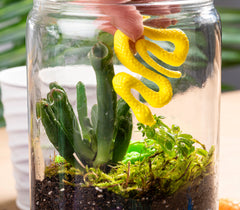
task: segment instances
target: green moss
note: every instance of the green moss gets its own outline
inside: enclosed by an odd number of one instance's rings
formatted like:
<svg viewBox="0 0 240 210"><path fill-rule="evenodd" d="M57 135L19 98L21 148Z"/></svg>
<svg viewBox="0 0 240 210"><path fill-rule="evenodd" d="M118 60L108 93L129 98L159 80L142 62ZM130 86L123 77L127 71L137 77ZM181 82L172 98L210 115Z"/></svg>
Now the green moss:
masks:
<svg viewBox="0 0 240 210"><path fill-rule="evenodd" d="M52 177L61 174L74 176L79 175L83 175L83 173L78 169L74 167L69 163L62 157L60 155L56 155L53 160L52 159L50 163L45 169L45 176L48 177Z"/></svg>
<svg viewBox="0 0 240 210"><path fill-rule="evenodd" d="M98 169L92 168L88 169L87 178L90 182L85 184L108 189L125 197L133 197L137 198L144 194L148 194L149 191L153 191L157 194L164 196L170 195L174 193L179 189L185 186L189 186L195 180L201 176L202 178L209 173L211 163L213 162L214 147L212 147L206 155L199 154L199 150L197 149L189 155L184 158L180 158L179 156L173 157L168 156L163 152L158 150L150 156L146 156L141 160L137 161L133 164L129 161L127 164L121 163L111 169L110 173L107 174Z"/></svg>

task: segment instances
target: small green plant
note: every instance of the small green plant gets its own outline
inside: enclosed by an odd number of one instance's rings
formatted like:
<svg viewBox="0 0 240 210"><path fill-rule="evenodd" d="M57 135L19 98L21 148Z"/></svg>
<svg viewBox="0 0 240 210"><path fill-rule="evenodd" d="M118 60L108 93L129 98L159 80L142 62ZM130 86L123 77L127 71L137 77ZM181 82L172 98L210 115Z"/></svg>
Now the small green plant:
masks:
<svg viewBox="0 0 240 210"><path fill-rule="evenodd" d="M92 107L91 114L91 119L88 117L87 100L84 83L80 82L76 85L77 99L77 105L78 119L75 114L64 89L56 83L49 84L50 91L46 98L40 100L37 104L37 115L41 120L49 139L61 156L73 165L83 169L85 165L97 167L103 167L107 164L112 163L116 163L122 159L126 153L131 138L132 128L132 115L127 104L121 99L117 101L116 94L112 86L112 80L114 73L112 58L113 52L104 44L99 41L92 49L89 55L91 63L95 71L97 83L97 104ZM77 155L76 159L73 154Z"/></svg>

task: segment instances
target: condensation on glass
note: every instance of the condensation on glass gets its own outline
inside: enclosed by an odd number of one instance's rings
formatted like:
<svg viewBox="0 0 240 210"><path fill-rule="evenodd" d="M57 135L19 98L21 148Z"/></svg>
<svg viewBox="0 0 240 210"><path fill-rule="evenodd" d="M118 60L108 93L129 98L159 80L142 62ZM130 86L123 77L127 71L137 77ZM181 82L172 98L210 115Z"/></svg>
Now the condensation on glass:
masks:
<svg viewBox="0 0 240 210"><path fill-rule="evenodd" d="M26 45L27 49L29 129L31 180L31 209L207 209L218 210L218 166L220 77L221 67L221 29L219 16L211 0L145 1L105 1L101 4L99 0L94 1L48 0L35 0L33 8L28 17ZM148 31L136 41L123 34L128 30L134 34L133 28L143 23L141 30ZM150 59L165 69L182 72L174 78L164 72L159 73L148 61ZM147 106L154 123L145 123L145 110L136 108L139 104ZM177 59L175 55L176 51L181 55L185 49L186 59L176 66L172 60ZM154 101L162 101L161 97L170 97L163 107L154 107ZM148 94L144 90L162 93L152 99L147 99ZM143 73L147 71L154 72L153 78ZM141 46L149 57L140 53ZM154 77L160 78L160 85L156 83ZM136 98L133 105L128 97ZM162 49L171 53L165 55ZM155 39L151 34L156 30ZM188 40L189 48L188 52L186 45ZM164 33L168 34L161 40ZM117 28L120 35L116 35ZM118 85L120 91L116 93Z"/></svg>

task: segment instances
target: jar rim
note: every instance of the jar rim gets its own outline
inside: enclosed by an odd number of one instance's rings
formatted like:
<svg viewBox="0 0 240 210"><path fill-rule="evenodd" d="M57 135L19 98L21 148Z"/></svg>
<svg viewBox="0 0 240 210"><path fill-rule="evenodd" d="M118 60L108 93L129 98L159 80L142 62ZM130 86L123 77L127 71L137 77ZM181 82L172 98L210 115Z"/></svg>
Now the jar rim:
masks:
<svg viewBox="0 0 240 210"><path fill-rule="evenodd" d="M178 10L177 14L182 13L182 14L187 11L192 13L208 7L213 8L214 7L213 0L34 0L34 4L33 9L40 11L44 13L48 11L55 13L62 12L60 13L66 12L73 15L80 16L85 15L92 16L90 15L97 16L106 16L101 13L102 12L98 13L98 10L102 10L106 7L112 7L110 6L119 7L117 6L124 7L136 7L139 11L143 10L140 14L157 16L161 15L168 15L175 14ZM182 11L180 13L179 9Z"/></svg>
<svg viewBox="0 0 240 210"><path fill-rule="evenodd" d="M209 3L213 3L213 0L34 0L34 3L40 3L38 2L44 3L46 2L51 3L68 4L83 5L81 4L93 5L97 5L114 4L119 5L117 4L123 5L121 4L134 5L193 5Z"/></svg>

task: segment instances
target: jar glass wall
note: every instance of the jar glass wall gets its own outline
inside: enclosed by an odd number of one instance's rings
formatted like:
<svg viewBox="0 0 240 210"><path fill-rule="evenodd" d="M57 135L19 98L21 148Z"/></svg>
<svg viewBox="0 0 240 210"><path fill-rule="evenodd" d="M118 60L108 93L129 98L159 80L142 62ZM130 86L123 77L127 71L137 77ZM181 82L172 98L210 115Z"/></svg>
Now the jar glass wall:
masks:
<svg viewBox="0 0 240 210"><path fill-rule="evenodd" d="M219 18L211 0L191 1L125 1L101 3L97 1L68 1L36 0L28 19L27 28L27 54L29 113L29 129L31 168L31 209L134 209L142 208L151 209L218 209L217 200L217 183L219 112L221 57L221 30Z"/></svg>

